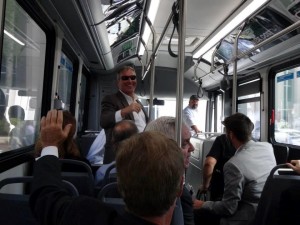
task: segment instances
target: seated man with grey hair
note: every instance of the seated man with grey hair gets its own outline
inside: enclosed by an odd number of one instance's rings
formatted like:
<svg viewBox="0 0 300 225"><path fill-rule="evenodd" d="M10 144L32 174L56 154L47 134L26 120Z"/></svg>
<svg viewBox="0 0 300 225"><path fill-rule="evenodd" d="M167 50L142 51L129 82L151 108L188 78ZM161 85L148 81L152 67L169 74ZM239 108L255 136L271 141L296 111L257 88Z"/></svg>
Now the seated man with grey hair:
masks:
<svg viewBox="0 0 300 225"><path fill-rule="evenodd" d="M160 132L165 135L169 138L175 140L176 135L175 130L175 117L164 116L152 121L146 126L145 131L156 131ZM193 204L192 196L186 186L184 186L183 193L180 198L182 207L184 223L186 225L194 225ZM191 135L188 127L184 122L182 125L182 129L181 138L182 136L181 149L183 154L184 160L184 164L186 170L189 166L191 152L194 151L194 147L190 142ZM193 201L198 201L197 199Z"/></svg>

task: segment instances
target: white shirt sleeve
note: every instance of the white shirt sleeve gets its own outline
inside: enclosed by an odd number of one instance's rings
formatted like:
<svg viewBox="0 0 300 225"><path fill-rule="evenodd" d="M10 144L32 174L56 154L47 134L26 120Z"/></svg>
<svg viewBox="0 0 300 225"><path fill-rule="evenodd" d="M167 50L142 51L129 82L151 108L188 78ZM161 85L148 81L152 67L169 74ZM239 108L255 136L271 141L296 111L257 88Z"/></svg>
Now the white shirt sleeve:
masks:
<svg viewBox="0 0 300 225"><path fill-rule="evenodd" d="M42 157L46 155L52 155L58 157L58 148L55 146L48 146L44 148L43 147L41 154L41 156L40 157L35 160L37 160Z"/></svg>
<svg viewBox="0 0 300 225"><path fill-rule="evenodd" d="M119 110L115 112L115 119L116 123L124 119L122 117L121 114L121 110Z"/></svg>

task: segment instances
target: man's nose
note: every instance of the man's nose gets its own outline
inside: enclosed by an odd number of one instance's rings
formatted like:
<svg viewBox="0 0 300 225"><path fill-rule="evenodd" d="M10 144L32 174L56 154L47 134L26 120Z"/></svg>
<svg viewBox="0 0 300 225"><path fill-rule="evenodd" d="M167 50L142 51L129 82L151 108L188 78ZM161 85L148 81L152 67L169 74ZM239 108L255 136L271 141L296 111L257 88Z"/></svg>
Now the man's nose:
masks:
<svg viewBox="0 0 300 225"><path fill-rule="evenodd" d="M192 143L189 143L189 150L187 151L192 152L195 150L195 149Z"/></svg>

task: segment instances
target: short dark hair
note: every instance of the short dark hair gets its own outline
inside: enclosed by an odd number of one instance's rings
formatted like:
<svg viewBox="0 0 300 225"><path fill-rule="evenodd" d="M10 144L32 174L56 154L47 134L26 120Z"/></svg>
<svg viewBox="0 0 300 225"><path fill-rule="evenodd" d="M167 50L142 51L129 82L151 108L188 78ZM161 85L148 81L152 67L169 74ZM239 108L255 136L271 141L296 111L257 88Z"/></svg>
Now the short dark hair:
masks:
<svg viewBox="0 0 300 225"><path fill-rule="evenodd" d="M117 80L120 80L120 76L123 71L131 70L135 72L135 69L131 66L124 66L120 68L117 72Z"/></svg>
<svg viewBox="0 0 300 225"><path fill-rule="evenodd" d="M166 137L159 132L150 131L146 131L139 134L135 135L128 139L124 140L121 144L117 154L116 160L117 176L119 189L129 211L139 216L144 217L160 216L166 213L174 203L176 198L180 192L181 188L182 177L184 172L184 162L182 152L175 141Z"/></svg>
<svg viewBox="0 0 300 225"><path fill-rule="evenodd" d="M13 105L12 107L11 105L8 111L9 118L17 118L23 120L25 119L25 112L23 108L21 106L17 105Z"/></svg>
<svg viewBox="0 0 300 225"><path fill-rule="evenodd" d="M190 98L190 100L199 100L199 97L196 95L191 95Z"/></svg>
<svg viewBox="0 0 300 225"><path fill-rule="evenodd" d="M224 121L222 121L222 123L225 127L226 128L226 132L230 132L229 131L233 132L237 139L242 142L244 143L250 140L252 131L254 129L254 125L250 119L245 115L241 113L236 113L232 115L227 117L226 117Z"/></svg>

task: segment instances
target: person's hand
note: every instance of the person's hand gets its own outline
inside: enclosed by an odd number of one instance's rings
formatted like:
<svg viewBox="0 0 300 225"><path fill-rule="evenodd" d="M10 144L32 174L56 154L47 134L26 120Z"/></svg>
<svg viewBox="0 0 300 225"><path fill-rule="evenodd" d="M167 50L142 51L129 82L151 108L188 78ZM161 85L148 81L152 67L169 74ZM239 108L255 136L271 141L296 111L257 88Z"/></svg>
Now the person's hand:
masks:
<svg viewBox="0 0 300 225"><path fill-rule="evenodd" d="M68 136L69 133L72 126L71 124L66 125L64 129L62 129L63 119L63 112L60 110L52 110L48 112L46 117L42 117L41 122L41 127L40 134L42 146L43 148L49 146L57 146L61 145Z"/></svg>
<svg viewBox="0 0 300 225"><path fill-rule="evenodd" d="M142 106L138 103L136 102L131 103L129 106L128 106L122 109L121 112L122 117L123 117L128 114L134 112L139 113L142 108Z"/></svg>
<svg viewBox="0 0 300 225"><path fill-rule="evenodd" d="M202 208L202 206L204 202L204 201L199 200L195 199L193 202L193 207L194 209L198 209Z"/></svg>
<svg viewBox="0 0 300 225"><path fill-rule="evenodd" d="M291 160L291 162L286 164L296 172L299 174L300 174L300 160Z"/></svg>

